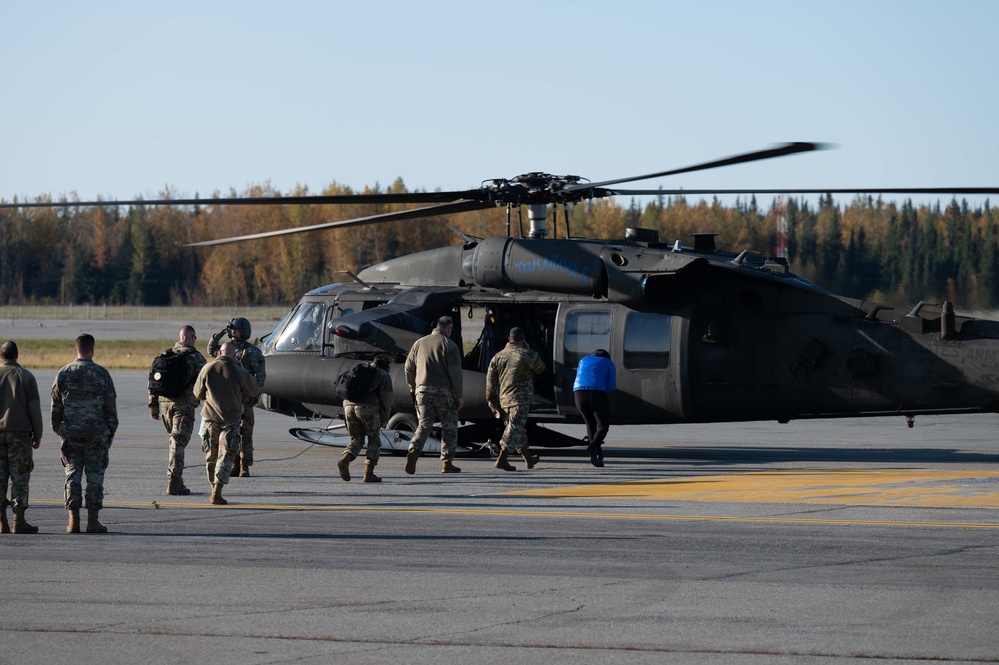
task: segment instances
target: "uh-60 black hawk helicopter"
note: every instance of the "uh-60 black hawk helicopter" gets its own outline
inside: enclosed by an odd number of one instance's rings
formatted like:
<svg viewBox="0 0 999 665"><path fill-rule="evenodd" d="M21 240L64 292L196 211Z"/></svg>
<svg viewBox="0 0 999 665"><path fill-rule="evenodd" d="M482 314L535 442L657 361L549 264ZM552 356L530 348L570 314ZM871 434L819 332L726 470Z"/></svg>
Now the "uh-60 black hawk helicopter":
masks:
<svg viewBox="0 0 999 665"><path fill-rule="evenodd" d="M695 234L692 246L661 242L656 230L631 228L619 239L585 239L570 236L568 206L606 196L729 194L995 194L999 188L902 188L721 190L633 190L614 187L624 183L773 158L818 149L822 144L792 143L661 173L590 183L579 177L532 173L484 182L480 189L426 193L211 199L212 205L387 203L435 205L349 220L197 243L204 246L338 227L439 216L499 206L507 207L507 236L480 239L462 235L464 243L395 258L361 270L351 281L323 286L305 294L263 343L268 375L260 407L301 418L336 417L342 408L331 387L341 371L380 352L392 356L396 407L388 426L397 433L389 448L404 449L416 422L401 364L414 341L429 332L440 315L453 316L453 336L464 354L464 400L459 445L474 451L496 436L496 422L485 401L485 371L513 325L525 329L530 346L540 353L548 369L537 380L528 435L533 446L579 445L583 442L542 426L546 423L579 423L572 390L578 359L598 348L608 349L618 371L616 392L611 396L612 425L776 420L891 415L960 414L999 411L999 322L956 313L950 303L920 303L904 314L884 305L835 295L790 272L787 260L746 249L737 254L716 248L713 233ZM337 441L335 429L292 429L307 442ZM529 233L511 233L511 211L528 209ZM142 202L142 204L206 204L204 199ZM564 211L563 236L558 238L558 207ZM92 205L137 204L107 201Z"/></svg>

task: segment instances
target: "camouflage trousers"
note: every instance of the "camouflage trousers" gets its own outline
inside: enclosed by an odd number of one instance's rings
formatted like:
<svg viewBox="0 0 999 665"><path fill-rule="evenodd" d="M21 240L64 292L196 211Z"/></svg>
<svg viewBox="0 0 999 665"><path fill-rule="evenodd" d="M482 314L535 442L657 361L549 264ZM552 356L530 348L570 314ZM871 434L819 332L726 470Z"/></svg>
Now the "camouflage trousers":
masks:
<svg viewBox="0 0 999 665"><path fill-rule="evenodd" d="M239 427L241 438L241 445L238 452L240 456L242 466L247 467L253 465L253 435L255 420L254 408L251 404L243 407L243 415Z"/></svg>
<svg viewBox="0 0 999 665"><path fill-rule="evenodd" d="M449 390L445 393L426 391L420 391L416 393L416 409L418 421L418 425L410 444L410 449L421 452L432 430L434 422L440 422L442 431L441 459L447 461L453 460L457 445L458 414L453 394Z"/></svg>
<svg viewBox="0 0 999 665"><path fill-rule="evenodd" d="M205 421L204 430L203 448L206 455L206 468L208 479L210 484L220 483L224 485L228 483L236 455L240 452L241 444L240 425L227 425L221 422Z"/></svg>
<svg viewBox="0 0 999 665"><path fill-rule="evenodd" d="M366 459L374 463L379 459L381 445L380 436L381 432L380 409L378 405L356 404L347 404L344 408L345 421L350 440L346 450L357 457L367 438Z"/></svg>
<svg viewBox="0 0 999 665"><path fill-rule="evenodd" d="M62 439L61 454L61 461L65 469L66 478L65 491L65 505L67 509L80 509L83 505L84 494L82 484L84 474L86 474L86 488L85 495L87 508L101 509L103 504L105 472L109 463L109 446L107 437L67 437Z"/></svg>
<svg viewBox="0 0 999 665"><path fill-rule="evenodd" d="M195 405L171 401L160 397L160 417L165 429L169 435L169 448L168 479L182 481L185 465L185 452L192 435L196 409Z"/></svg>
<svg viewBox="0 0 999 665"><path fill-rule="evenodd" d="M530 408L528 403L518 403L508 407L504 407L500 409L504 430L500 442L501 449L509 453L520 454L526 452L529 446L527 438L527 424Z"/></svg>
<svg viewBox="0 0 999 665"><path fill-rule="evenodd" d="M2 431L0 435L0 481L3 493L0 500L2 506L11 505L15 511L29 508L29 484L30 474L33 468L32 432L24 432ZM6 499L8 481L11 490L9 503Z"/></svg>

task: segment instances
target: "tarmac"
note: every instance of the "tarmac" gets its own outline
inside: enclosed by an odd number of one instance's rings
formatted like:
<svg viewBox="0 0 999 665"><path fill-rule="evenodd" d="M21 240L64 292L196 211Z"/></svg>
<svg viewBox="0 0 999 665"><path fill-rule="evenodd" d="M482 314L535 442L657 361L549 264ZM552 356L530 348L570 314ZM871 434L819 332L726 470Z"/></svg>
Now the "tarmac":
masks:
<svg viewBox="0 0 999 665"><path fill-rule="evenodd" d="M424 456L412 477L403 472L405 457L384 455L377 468L383 483L361 483L362 459L354 462L349 484L335 473L340 450L294 440L288 429L313 425L258 411L255 464L249 478L234 478L224 490L229 506L212 506L197 436L188 448L185 481L195 492L186 497L166 496L167 437L160 423L148 419L142 374L115 374L122 422L111 451L102 519L110 533L67 535L57 438L49 431L36 452L28 517L41 534L0 536L0 664L76 663L568 663L845 663L999 662L997 544L999 533L999 416L924 417L910 430L902 418L611 428L604 469L592 467L583 449L540 450L542 461L531 471L501 472L485 457L463 457L461 474L439 474L439 460ZM44 393L54 373L35 372ZM581 427L562 430L581 437Z"/></svg>

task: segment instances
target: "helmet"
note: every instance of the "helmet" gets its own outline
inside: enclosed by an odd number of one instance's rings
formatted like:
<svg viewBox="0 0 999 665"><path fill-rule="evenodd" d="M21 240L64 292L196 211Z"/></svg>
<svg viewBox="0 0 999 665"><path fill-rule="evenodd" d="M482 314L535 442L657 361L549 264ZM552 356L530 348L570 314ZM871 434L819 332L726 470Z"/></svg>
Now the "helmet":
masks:
<svg viewBox="0 0 999 665"><path fill-rule="evenodd" d="M245 339L249 339L251 334L251 326L249 320L243 317L233 318L229 325L233 328L240 330L244 338Z"/></svg>

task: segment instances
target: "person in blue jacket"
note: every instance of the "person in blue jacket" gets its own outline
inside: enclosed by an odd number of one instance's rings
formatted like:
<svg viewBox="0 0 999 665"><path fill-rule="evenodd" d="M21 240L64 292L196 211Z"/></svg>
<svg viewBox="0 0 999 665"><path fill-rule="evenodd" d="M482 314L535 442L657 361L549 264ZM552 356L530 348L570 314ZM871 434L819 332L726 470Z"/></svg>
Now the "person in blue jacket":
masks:
<svg viewBox="0 0 999 665"><path fill-rule="evenodd" d="M597 467L603 467L602 444L608 432L610 410L609 395L616 387L616 368L607 351L603 349L597 349L593 354L583 357L579 363L573 388L576 405L586 424L588 445L591 463Z"/></svg>

